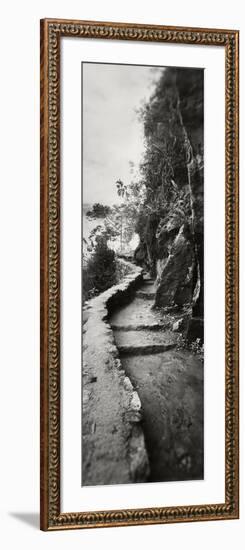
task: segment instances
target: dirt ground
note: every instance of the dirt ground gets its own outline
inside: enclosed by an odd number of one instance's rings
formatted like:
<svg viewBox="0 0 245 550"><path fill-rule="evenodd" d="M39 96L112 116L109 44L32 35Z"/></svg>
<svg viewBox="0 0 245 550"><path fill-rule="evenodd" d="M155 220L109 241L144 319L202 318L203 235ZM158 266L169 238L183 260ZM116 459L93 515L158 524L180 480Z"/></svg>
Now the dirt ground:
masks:
<svg viewBox="0 0 245 550"><path fill-rule="evenodd" d="M149 481L162 481L196 479L203 479L203 366L201 360L186 351L171 351L158 354L142 356L126 357L122 359L123 366L139 395L141 400L143 412L143 426L150 463L151 473Z"/></svg>
<svg viewBox="0 0 245 550"><path fill-rule="evenodd" d="M166 481L196 479L203 479L203 455L204 451L203 432L203 363L200 357L194 353L186 350L178 350L177 345L176 333L169 328L168 315L152 308L154 292L154 282L147 281L143 283L136 293L135 298L128 304L115 311L109 320L114 332L115 341L119 351L123 367L140 397L143 413L143 427L150 464L151 473L148 481Z"/></svg>

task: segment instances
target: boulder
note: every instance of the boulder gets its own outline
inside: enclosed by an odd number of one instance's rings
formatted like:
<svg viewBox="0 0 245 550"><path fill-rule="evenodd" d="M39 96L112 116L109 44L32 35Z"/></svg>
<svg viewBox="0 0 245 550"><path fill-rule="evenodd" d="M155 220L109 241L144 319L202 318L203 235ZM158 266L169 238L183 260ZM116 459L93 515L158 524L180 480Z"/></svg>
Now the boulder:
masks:
<svg viewBox="0 0 245 550"><path fill-rule="evenodd" d="M192 297L194 264L194 256L193 245L189 237L188 230L183 226L182 226L172 245L169 255L165 262L161 261L161 268L158 269L157 288L155 298L155 306L160 307L172 306L176 305L180 307L191 302Z"/></svg>

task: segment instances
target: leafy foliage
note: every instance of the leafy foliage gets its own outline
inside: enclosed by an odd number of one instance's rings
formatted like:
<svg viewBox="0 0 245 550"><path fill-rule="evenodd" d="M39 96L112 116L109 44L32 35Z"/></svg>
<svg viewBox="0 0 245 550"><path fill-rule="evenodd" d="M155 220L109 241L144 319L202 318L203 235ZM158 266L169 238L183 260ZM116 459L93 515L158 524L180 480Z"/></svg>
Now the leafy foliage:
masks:
<svg viewBox="0 0 245 550"><path fill-rule="evenodd" d="M83 295L84 301L108 289L116 283L116 265L115 252L109 248L106 241L103 237L99 236L96 240L96 245L92 254L88 260L86 266L83 267Z"/></svg>
<svg viewBox="0 0 245 550"><path fill-rule="evenodd" d="M118 241L120 243L119 252L123 253L125 249L128 245L135 232L140 205L144 203L145 191L141 181L132 181L129 185L125 185L119 178L116 182L117 193L120 199L120 202L110 207L98 204L94 204L92 210L86 214L89 219L103 218L103 222L94 227L91 231L88 239L83 241L88 253L94 252L97 237L103 237L107 243ZM131 168L133 171L133 163L131 163Z"/></svg>
<svg viewBox="0 0 245 550"><path fill-rule="evenodd" d="M86 213L86 215L89 219L104 218L109 214L111 210L109 206L100 204L101 203L94 203L92 209Z"/></svg>
<svg viewBox="0 0 245 550"><path fill-rule="evenodd" d="M145 153L140 168L141 183L145 188L145 199L138 212L138 217L136 228L140 236L141 245L147 250L147 260L150 264L150 270L154 273L156 259L162 257L164 244L168 245L169 239L175 236L178 229L183 225L191 225L191 200L187 166L189 161L190 145L182 119L178 89L176 80L178 71L165 69L155 87L154 92L148 102L144 104L139 113L140 120L143 122L145 138Z"/></svg>
<svg viewBox="0 0 245 550"><path fill-rule="evenodd" d="M182 350L182 349L190 351L194 354L199 356L203 362L204 360L204 344L201 340L200 338L197 338L193 341L188 341L188 339L181 334L178 336L176 349L178 350Z"/></svg>

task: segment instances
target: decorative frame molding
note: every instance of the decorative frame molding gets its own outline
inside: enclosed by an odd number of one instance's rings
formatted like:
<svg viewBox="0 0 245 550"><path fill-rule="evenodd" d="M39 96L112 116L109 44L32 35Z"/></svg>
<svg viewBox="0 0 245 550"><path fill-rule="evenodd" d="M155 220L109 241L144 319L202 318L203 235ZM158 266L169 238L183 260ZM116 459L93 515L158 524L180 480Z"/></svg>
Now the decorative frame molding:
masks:
<svg viewBox="0 0 245 550"><path fill-rule="evenodd" d="M238 75L239 31L158 26L139 24L43 19L41 23L41 293L41 498L41 530L52 530L164 523L225 519L237 519L239 515L239 383L238 361L239 349L239 308L238 304L239 282L238 264L239 260L238 240L239 236L238 202L239 198L238 166L239 162L238 136L239 82ZM226 328L225 393L225 502L217 504L88 512L60 513L60 308L60 45L61 37L68 37L165 42L169 43L225 46L226 68L226 86L225 95L226 111L225 134L225 171L226 221L225 238L226 242L225 305Z"/></svg>

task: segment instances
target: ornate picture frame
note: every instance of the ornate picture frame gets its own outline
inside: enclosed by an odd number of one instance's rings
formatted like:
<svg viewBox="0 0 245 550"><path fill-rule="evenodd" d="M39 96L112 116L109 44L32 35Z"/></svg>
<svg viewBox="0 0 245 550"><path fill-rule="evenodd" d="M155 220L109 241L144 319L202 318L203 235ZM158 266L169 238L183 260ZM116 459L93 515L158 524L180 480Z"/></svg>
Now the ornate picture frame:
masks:
<svg viewBox="0 0 245 550"><path fill-rule="evenodd" d="M238 142L239 126L239 31L232 30L186 28L110 22L77 21L45 19L41 21L41 248L41 340L40 344L41 360L41 472L40 480L41 494L41 530L53 530L168 523L213 520L237 519L239 515L239 376L238 368L239 352L239 334L238 329L239 317L238 298L239 286L238 263L239 259L238 244L239 235L238 216L239 185L238 178L239 150ZM61 152L60 145L61 112L60 105L61 83L61 42L64 37L95 40L115 40L137 42L150 42L162 44L178 44L225 48L225 236L225 481L225 501L217 504L193 504L182 506L157 507L61 513L61 492L60 488L61 456L60 449L61 431L60 414L62 398L60 384L61 361L60 356L60 305L61 301L60 272L61 268L60 245L61 220L60 211Z"/></svg>

